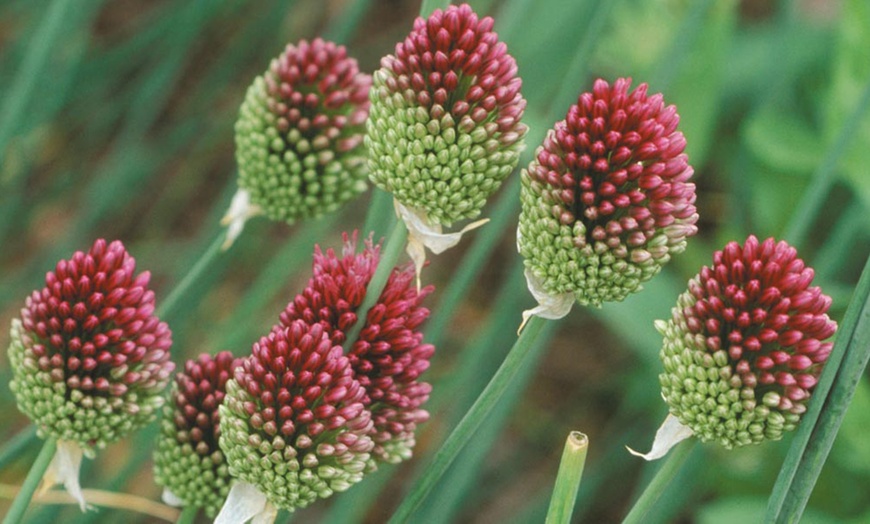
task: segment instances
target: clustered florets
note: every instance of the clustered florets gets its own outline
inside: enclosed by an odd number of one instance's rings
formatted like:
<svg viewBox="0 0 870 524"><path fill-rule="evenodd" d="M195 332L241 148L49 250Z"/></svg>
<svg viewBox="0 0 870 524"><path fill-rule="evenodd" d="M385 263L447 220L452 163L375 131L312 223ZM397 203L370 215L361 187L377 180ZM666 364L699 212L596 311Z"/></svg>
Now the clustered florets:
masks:
<svg viewBox="0 0 870 524"><path fill-rule="evenodd" d="M316 499L348 488L376 467L376 460L397 462L410 456L416 425L429 417L421 406L428 398L431 386L418 380L435 348L422 342L422 335L416 330L429 313L419 304L432 288L416 291L412 266L394 270L376 305L367 314L365 326L347 354L341 350L348 331L358 320L358 310L379 260L378 249L368 242L363 252L356 254L356 240L346 237L342 256L316 248L313 276L305 290L288 304L271 333L254 345L253 352L227 386L227 395L221 414L224 431L220 441L233 475L257 486L274 506L292 509L308 505Z"/></svg>
<svg viewBox="0 0 870 524"><path fill-rule="evenodd" d="M712 268L705 266L689 283L689 290L681 295L669 321L658 321L657 328L665 338L661 354L665 370L660 376L663 394L673 414L701 440L718 442L729 448L781 437L784 432L794 429L807 408L807 403L833 345L828 341L838 326L826 315L832 300L811 284L814 274L787 243L770 238L761 243L751 235L743 246L733 241L714 255Z"/></svg>
<svg viewBox="0 0 870 524"><path fill-rule="evenodd" d="M685 249L687 237L696 234L695 186L688 181L694 173L684 153L685 139L677 129L679 119L674 106L665 106L661 94L647 96L645 83L630 93L630 79L618 79L612 86L602 80L596 81L592 92L581 94L564 119L551 130L527 170L522 171L522 207L518 236L518 246L527 267L550 294L572 293L580 304L599 306L602 302L622 300L659 271L672 255Z"/></svg>
<svg viewBox="0 0 870 524"><path fill-rule="evenodd" d="M346 48L318 39L309 42L303 40L296 45L288 45L283 53L271 62L270 68L249 87L236 124L236 156L239 167L239 186L250 193L250 201L271 218L292 223L300 219L313 218L332 211L365 190L365 152L363 138L369 106L368 95L371 84L371 75L360 72L356 60L347 56Z"/></svg>
<svg viewBox="0 0 870 524"><path fill-rule="evenodd" d="M208 516L213 517L221 507L230 489L231 479L225 459L218 445L220 434L220 419L218 409L224 398L226 383L233 375L233 370L242 363L228 351L223 351L213 357L204 353L195 360L188 360L185 364L183 373L178 373L173 385L169 403L165 406L160 435L155 453L155 478L159 484L165 486L183 505L203 508Z"/></svg>
<svg viewBox="0 0 870 524"><path fill-rule="evenodd" d="M371 115L367 122L366 145L369 151L370 179L404 205L421 210L432 222L449 226L456 221L477 216L488 198L516 166L527 129L520 121L525 107L515 61L494 31L491 17L479 19L467 4L437 10L427 19L417 18L409 37L396 45L395 54L383 57L380 70L375 72L371 92Z"/></svg>
<svg viewBox="0 0 870 524"><path fill-rule="evenodd" d="M58 261L54 271L46 273L46 286L28 296L20 318L13 321L9 352L13 373L11 387L16 396L19 408L33 420L42 436L77 443L88 455L151 421L163 402L162 392L169 381L174 365L170 360L171 334L169 328L154 315L154 293L148 287L150 272L135 273L135 261L119 241L108 243L100 238L87 253L77 251L71 259Z"/></svg>

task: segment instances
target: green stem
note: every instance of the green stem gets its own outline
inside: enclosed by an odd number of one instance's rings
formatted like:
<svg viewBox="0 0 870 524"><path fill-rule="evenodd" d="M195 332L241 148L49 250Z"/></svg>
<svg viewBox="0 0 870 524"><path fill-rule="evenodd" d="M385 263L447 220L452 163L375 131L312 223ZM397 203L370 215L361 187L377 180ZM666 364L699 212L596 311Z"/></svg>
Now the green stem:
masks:
<svg viewBox="0 0 870 524"><path fill-rule="evenodd" d="M501 397L512 383L514 378L523 365L546 321L538 317L533 317L528 323L502 364L479 397L438 451L429 467L413 486L411 491L401 504L390 520L391 524L409 522L412 513L423 501L462 449L467 444L486 417L493 409Z"/></svg>
<svg viewBox="0 0 870 524"><path fill-rule="evenodd" d="M21 118L29 107L31 98L37 90L33 88L44 69L60 35L65 27L64 23L69 7L74 3L69 0L53 0L47 10L38 28L32 37L26 54L14 82L8 92L0 114L4 115L0 122L0 168L2 168L8 143L19 127ZM4 180L1 185L5 186L10 180Z"/></svg>
<svg viewBox="0 0 870 524"><path fill-rule="evenodd" d="M632 524L644 522L644 518L676 475L691 453L697 442L697 438L690 438L680 444L670 452L666 460L623 521L623 524Z"/></svg>
<svg viewBox="0 0 870 524"><path fill-rule="evenodd" d="M21 522L33 496L55 454L57 446L57 440L53 437L48 437L44 443L43 447L32 466L19 492L15 498L8 512L3 521L3 524L13 524Z"/></svg>
<svg viewBox="0 0 870 524"><path fill-rule="evenodd" d="M199 508L190 504L189 506L184 507L175 523L178 524L192 524L195 520L196 517L199 512Z"/></svg>
<svg viewBox="0 0 870 524"><path fill-rule="evenodd" d="M343 346L344 353L348 353L358 337L365 324L369 310L376 304L387 283L389 276L403 251L406 243L408 232L403 222L398 221L394 224L391 234L382 247L376 270L367 287L365 296L361 305L357 310L357 320L348 332L347 337Z"/></svg>
<svg viewBox="0 0 870 524"><path fill-rule="evenodd" d="M779 474L769 501L765 522L798 522L829 453L846 411L870 357L870 258L868 258L853 297L848 307L830 356L815 389L807 411L804 415Z"/></svg>
<svg viewBox="0 0 870 524"><path fill-rule="evenodd" d="M571 520L586 459L588 446L588 437L584 434L573 430L567 438L559 468L555 485L546 519L546 524L568 524Z"/></svg>
<svg viewBox="0 0 870 524"><path fill-rule="evenodd" d="M865 115L870 107L870 83L868 83L863 92L856 107L844 124L833 142L828 148L822 161L814 173L809 186L804 192L800 202L795 208L797 212L793 215L785 231L784 238L792 244L798 246L802 244L812 224L822 207L833 184L836 171L840 159L854 139L858 135L857 131Z"/></svg>
<svg viewBox="0 0 870 524"><path fill-rule="evenodd" d="M180 300L190 288L195 283L205 270L216 258L221 251L221 247L226 237L225 231L222 227L219 233L208 248L192 267L190 270L156 309L156 315L161 318L170 316L178 305Z"/></svg>

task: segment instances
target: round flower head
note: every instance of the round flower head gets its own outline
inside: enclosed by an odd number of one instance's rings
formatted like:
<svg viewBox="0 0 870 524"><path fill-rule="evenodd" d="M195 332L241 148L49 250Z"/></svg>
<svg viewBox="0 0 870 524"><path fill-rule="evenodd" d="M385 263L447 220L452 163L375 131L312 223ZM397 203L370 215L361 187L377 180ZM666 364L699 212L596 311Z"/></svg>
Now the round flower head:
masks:
<svg viewBox="0 0 870 524"><path fill-rule="evenodd" d="M298 320L287 326L275 326L269 335L254 344L251 356L235 369L234 378L227 382L225 400L220 408L221 426L220 446L227 459L231 475L256 487L274 507L292 510L309 505L319 497L327 497L336 491L343 491L362 479L365 472L373 467L370 453L374 444L369 435L372 430L371 416L362 403L365 392L355 378L348 357L343 355L341 346L333 344L321 324Z"/></svg>
<svg viewBox="0 0 870 524"><path fill-rule="evenodd" d="M372 414L375 459L393 463L409 458L415 443L414 433L417 425L428 419L428 413L420 407L428 400L431 386L417 379L429 366L429 360L434 352L434 346L422 343L423 335L417 330L430 312L421 306L422 300L434 289L430 286L418 291L414 283L414 272L411 265L393 270L379 299L368 313L365 325L351 348L348 356L356 378L366 391L362 401ZM292 301L281 315L281 322L287 326L298 319L321 323L330 332L333 343L344 344L348 330L357 322L359 308L378 263L379 251L368 241L362 253L356 253L356 235L351 241L346 234L341 258L331 249L324 253L317 246L314 257L314 275L305 290Z"/></svg>
<svg viewBox="0 0 870 524"><path fill-rule="evenodd" d="M373 79L371 115L367 123L366 145L369 151L370 179L404 205L422 211L431 222L448 226L456 221L477 216L488 198L516 166L527 128L520 121L525 106L515 60L507 52L506 46L492 30L493 20L487 16L480 20L467 4L437 10L427 19L417 18L409 36L395 47L395 54L384 57Z"/></svg>
<svg viewBox="0 0 870 524"><path fill-rule="evenodd" d="M658 321L657 328L665 337L661 354L665 370L660 376L663 395L673 415L703 441L717 441L727 448L782 438L782 433L794 429L807 408L807 403L833 345L825 341L835 333L837 325L826 315L832 300L811 284L814 274L796 255L796 250L784 242L776 242L771 238L761 243L751 235L742 247L734 241L715 254L712 267L704 267L689 283L688 291L681 295L669 321Z"/></svg>
<svg viewBox="0 0 870 524"><path fill-rule="evenodd" d="M154 458L156 481L167 489L166 498L174 498L182 506L191 506L202 508L209 517L213 517L225 500L230 488L230 478L228 468L218 444L220 433L218 408L224 399L226 381L232 377L234 368L242 363L228 351L222 351L214 357L204 353L195 360L188 360L185 364L184 372L176 375L171 397L174 401L165 406L161 429Z"/></svg>
<svg viewBox="0 0 870 524"><path fill-rule="evenodd" d="M20 409L32 419L40 435L76 444L88 455L151 421L164 401L162 393L169 381L174 365L170 360L171 332L154 314L154 293L148 289L150 272L135 273L135 261L118 240L109 244L101 239L96 241L88 253L76 252L71 259L58 261L54 271L46 273L45 288L34 292L27 299L19 320L13 320L9 352L13 373L11 385Z"/></svg>
<svg viewBox="0 0 870 524"><path fill-rule="evenodd" d="M582 93L565 118L549 131L535 158L522 174L521 212L518 233L518 247L528 271L548 294L571 294L580 304L597 306L606 301L621 301L657 273L673 254L684 250L687 237L696 233L695 185L688 182L694 172L683 153L686 143L682 133L676 130L679 119L674 106L665 106L661 94L648 96L645 83L629 93L631 79L618 79L612 86L602 80L595 81L592 93Z"/></svg>
<svg viewBox="0 0 870 524"><path fill-rule="evenodd" d="M363 145L364 123L368 114L371 77L359 71L356 60L348 57L345 48L316 38L310 43L302 39L297 46L288 45L282 55L272 61L269 69L251 85L244 100L236 126L236 156L239 167L239 187L248 192L251 203L272 219L290 223L330 212L365 190L365 151Z"/></svg>

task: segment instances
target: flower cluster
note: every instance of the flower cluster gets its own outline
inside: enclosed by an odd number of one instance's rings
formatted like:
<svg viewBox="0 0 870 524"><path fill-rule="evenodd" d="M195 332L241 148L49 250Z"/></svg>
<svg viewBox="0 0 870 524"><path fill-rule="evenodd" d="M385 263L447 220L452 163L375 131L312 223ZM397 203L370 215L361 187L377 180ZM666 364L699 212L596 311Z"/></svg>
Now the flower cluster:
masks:
<svg viewBox="0 0 870 524"><path fill-rule="evenodd" d="M371 416L361 403L365 392L355 378L348 357L342 354L341 346L333 344L323 326L319 323L309 324L299 319L288 326L275 326L269 335L261 338L253 347L252 354L235 371L234 378L228 382L225 400L220 409L222 431L220 441L233 476L258 487L275 507L291 509L305 507L320 497L327 497L336 491L344 491L361 479L366 471L371 469Z"/></svg>
<svg viewBox="0 0 870 524"><path fill-rule="evenodd" d="M427 19L417 18L412 31L404 41L396 45L395 54L383 57L380 70L375 72L370 96L372 104L365 142L369 152L370 177L375 184L392 194L402 205L421 210L432 223L449 226L456 221L477 216L488 198L516 166L527 129L520 121L525 107L515 61L493 30L493 20L488 17L479 19L467 4L437 10Z"/></svg>
<svg viewBox="0 0 870 524"><path fill-rule="evenodd" d="M68 260L59 260L54 271L47 272L44 289L32 292L21 312L21 318L13 321L9 352L13 373L11 385L20 409L33 420L41 436L76 443L89 455L151 421L164 401L162 392L168 383L174 366L170 360L171 332L155 315L155 295L148 287L150 272L136 273L135 261L119 241L108 243L100 238L87 253L77 252Z"/></svg>
<svg viewBox="0 0 870 524"><path fill-rule="evenodd" d="M394 269L376 305L367 314L365 325L347 355L341 350L348 332L358 320L358 311L379 260L378 249L368 242L362 253L356 253L356 238L346 237L341 258L331 250L315 250L314 274L305 290L290 302L270 334L254 345L253 352L227 384L227 396L220 412L223 431L220 441L233 475L257 487L275 507L293 509L306 506L317 499L348 488L376 467L376 460L397 462L410 456L417 424L429 418L421 406L428 398L431 386L418 380L434 350L416 329L429 314L419 303L432 289L415 290L413 268Z"/></svg>
<svg viewBox="0 0 870 524"><path fill-rule="evenodd" d="M694 173L684 153L685 139L677 129L679 119L674 106L665 106L661 94L648 96L645 83L629 93L630 79L618 79L612 86L602 80L596 81L592 92L581 94L566 116L550 130L527 170L522 171L522 206L518 234L518 246L526 265L545 291L552 294L571 293L580 304L597 306L606 301L619 301L639 289L641 284L656 274L672 255L685 249L687 237L696 234L695 186L688 181Z"/></svg>
<svg viewBox="0 0 870 524"><path fill-rule="evenodd" d="M290 223L330 212L365 190L365 151L363 145L364 123L368 114L371 77L359 71L356 60L348 57L345 48L316 38L310 43L304 40L297 45L288 45L283 54L273 60L268 71L249 87L236 124L236 155L239 168L239 186L250 193L250 201L271 218Z"/></svg>
<svg viewBox="0 0 870 524"><path fill-rule="evenodd" d="M665 338L661 354L665 371L660 376L663 395L672 413L702 441L717 441L727 448L781 438L782 434L795 428L806 408L809 398L832 348L832 342L826 342L835 332L838 325L826 315L832 300L811 284L814 274L787 243L770 238L761 242L751 235L742 246L733 241L714 254L712 267L705 266L689 283L688 291L681 295L669 321L658 321L656 326Z"/></svg>
<svg viewBox="0 0 870 524"><path fill-rule="evenodd" d="M375 457L386 462L398 462L411 456L416 425L428 419L428 413L420 407L428 398L432 386L417 379L427 368L435 347L422 343L423 335L417 330L430 312L420 304L433 288L428 286L418 291L414 285L414 272L411 265L393 270L376 304L368 313L360 336L351 346L349 356L357 378L366 391L363 403L371 410L374 423ZM379 257L378 249L368 242L362 253L356 254L356 238L351 240L346 236L341 259L331 249L324 253L317 247L314 258L314 275L303 292L290 302L280 318L283 325L287 325L297 319L322 323L329 331L334 344L344 344L346 332L358 321L357 310L365 297L366 289L375 271Z"/></svg>
<svg viewBox="0 0 870 524"><path fill-rule="evenodd" d="M185 363L184 372L177 374L170 398L175 401L164 407L164 416L154 458L155 477L181 505L203 508L208 516L213 517L224 502L229 491L231 480L226 462L218 444L220 433L218 408L224 400L226 383L233 375L233 370L242 363L229 352L224 350L213 357L204 353L195 360L189 360Z"/></svg>

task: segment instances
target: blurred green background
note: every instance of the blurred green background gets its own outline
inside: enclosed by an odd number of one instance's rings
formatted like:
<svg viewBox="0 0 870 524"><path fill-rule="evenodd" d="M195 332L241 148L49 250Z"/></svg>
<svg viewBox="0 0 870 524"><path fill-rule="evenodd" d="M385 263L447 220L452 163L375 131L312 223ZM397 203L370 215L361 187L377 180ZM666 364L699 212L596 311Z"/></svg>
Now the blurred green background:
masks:
<svg viewBox="0 0 870 524"><path fill-rule="evenodd" d="M534 368L527 369L415 518L419 522L542 522L567 432L575 428L589 434L591 447L575 516L577 523L620 520L655 469L625 452L624 445L645 449L666 412L658 387L660 339L651 322L666 317L686 282L726 242L754 235L789 239L816 270L816 283L835 299L831 316L840 321L870 247L870 4L865 0L479 0L470 2L477 12L495 17L495 28L519 63L530 129L526 162L546 130L597 77L630 76L677 105L697 183L700 234L644 292L596 311L578 308L545 337ZM222 1L84 0L4 0L0 5L0 326L8 326L30 291L42 286L45 272L98 237L123 240L141 268L150 270L159 301L167 296L219 234L218 221L235 189L232 126L247 86L289 42L323 36L345 44L367 72L406 35L421 5L406 0L226 0ZM416 460L380 472L349 491L297 513L296 522L384 522L412 479L481 390L513 342L521 310L531 305L513 242L518 204L516 174L486 211L501 218L466 237L458 248L433 259L423 278L439 290L427 301L434 314L425 331L438 345L428 379L435 384L430 420L420 431ZM307 281L313 244L339 246L341 231L361 228L372 197L371 191L334 216L292 227L253 220L235 246L212 263L166 317L174 333L175 360L228 348L242 355ZM715 446L699 446L649 522L759 522L790 439L780 442L727 452ZM803 522L870 522L870 385L864 376ZM85 463L81 484L160 498L150 471L152 426ZM29 514L32 522L149 522L147 518L106 509L83 516L74 507L41 506ZM6 442L27 426L6 385L0 388L0 442ZM34 443L2 465L0 484L18 485L39 449ZM10 381L8 359L0 359L0 383ZM384 219L376 227L376 238L387 233ZM8 333L1 329L0 347L8 347ZM455 284L458 267L468 283Z"/></svg>

